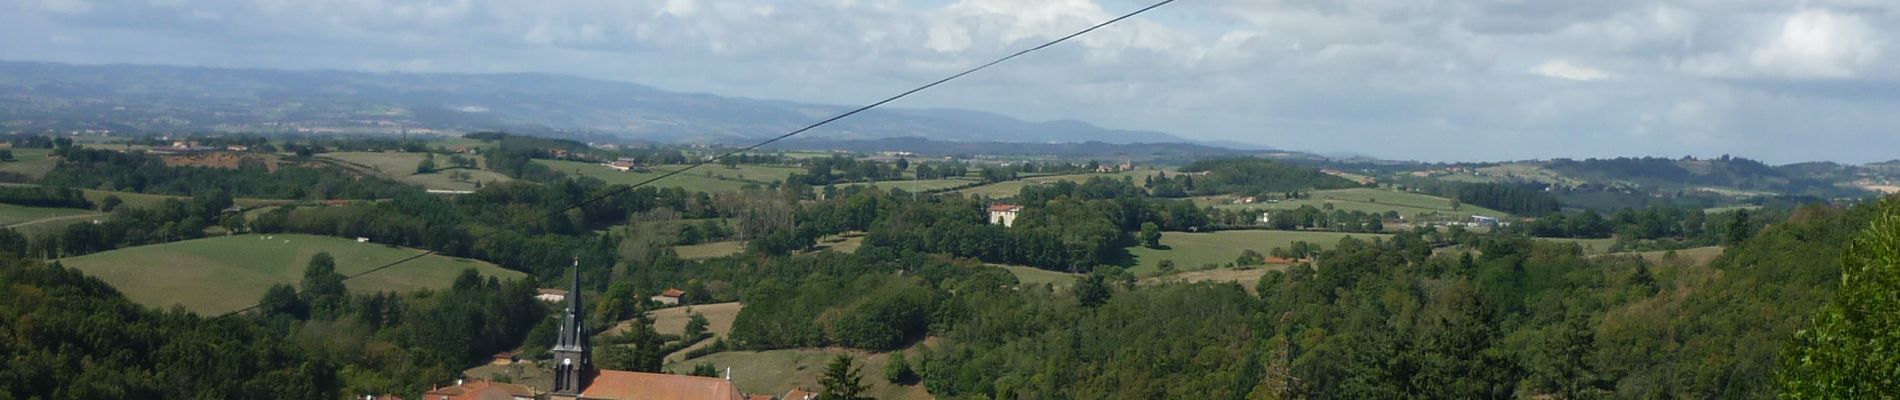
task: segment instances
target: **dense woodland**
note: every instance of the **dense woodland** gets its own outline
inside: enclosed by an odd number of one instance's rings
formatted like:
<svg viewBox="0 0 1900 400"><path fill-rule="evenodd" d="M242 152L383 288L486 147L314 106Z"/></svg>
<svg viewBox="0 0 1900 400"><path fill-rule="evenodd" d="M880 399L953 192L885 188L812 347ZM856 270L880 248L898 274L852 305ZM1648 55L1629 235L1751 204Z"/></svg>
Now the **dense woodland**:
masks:
<svg viewBox="0 0 1900 400"><path fill-rule="evenodd" d="M1821 205L1709 213L1697 207L1665 206L1615 211L1561 211L1541 189L1507 185L1446 185L1443 190L1468 203L1542 217L1496 233L1419 229L1372 241L1344 239L1325 250L1306 242L1271 253L1305 262L1271 270L1255 283L1151 283L1125 271L1126 250L1171 232L1259 227L1247 212L1196 207L1179 194L1284 194L1357 184L1311 169L1263 160L1215 160L1152 179L1098 177L1028 186L1004 200L1028 206L1011 229L989 224L983 209L995 200L842 186L817 199L810 187L964 164L759 158L757 163L803 163L808 172L777 188L725 193L615 186L538 170L532 160L553 156L539 140L489 134L488 166L526 181L486 185L471 194L447 197L378 182L293 193L272 188L324 185L338 172L155 166L153 156L61 147L68 158L48 177L49 183L163 193L180 187L194 196L139 206L113 206L108 217L32 238L0 228L0 358L19 361L0 366L0 398L330 398L363 393L417 393L502 350L538 357L554 342L556 308L532 300L535 288L583 274L592 327L628 322L632 330L596 338L599 366L657 372L663 356L706 338L704 331L662 336L645 320L649 296L668 287L687 288L687 304L744 301L729 339L697 352L822 347L917 351L891 379L923 386L939 398L1766 398L1777 394L1893 393L1866 369L1895 366L1894 357L1856 358L1890 344L1892 293L1900 200L1848 207ZM40 260L201 237L215 225L225 232L290 232L356 237L484 260L530 275L508 282L466 271L445 290L410 293L353 293L327 253L312 257L299 284L274 287L246 314L212 317L135 306L103 282ZM1267 228L1378 232L1391 215L1307 208L1277 214ZM1727 245L1717 260L1703 265L1676 256L1588 255L1577 245L1533 240L1530 236L1615 237L1624 251ZM227 211L233 196L328 198L356 194L380 200L272 208L249 219ZM95 209L76 189L4 188L0 201ZM685 261L670 246L717 238L745 238L747 251L727 257ZM1074 285L1027 284L988 262L1079 273ZM821 237L852 232L866 235L856 252L811 251ZM1012 179L1039 169L1022 164L979 172L989 178ZM618 153L673 162L668 152L645 149ZM221 191L206 186L226 177L242 184ZM1039 170L1081 168L1050 163Z"/></svg>

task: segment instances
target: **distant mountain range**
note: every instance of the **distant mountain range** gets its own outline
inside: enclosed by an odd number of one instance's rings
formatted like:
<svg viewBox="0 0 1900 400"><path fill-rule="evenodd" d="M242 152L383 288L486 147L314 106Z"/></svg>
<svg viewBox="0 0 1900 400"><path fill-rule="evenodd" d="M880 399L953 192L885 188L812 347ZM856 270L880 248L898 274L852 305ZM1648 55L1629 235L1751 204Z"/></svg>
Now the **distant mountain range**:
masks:
<svg viewBox="0 0 1900 400"><path fill-rule="evenodd" d="M738 143L774 136L846 110L850 107L670 92L639 84L544 74L435 74L273 70L131 65L78 65L30 62L0 62L0 131L25 131L106 129L135 132L174 132L181 131L399 133L404 132L501 130L592 139L663 142ZM1189 141L1163 132L1109 129L1074 120L1031 122L991 113L964 110L879 108L832 124L807 135L816 139L857 140L909 137L948 141L1042 143L1184 143Z"/></svg>

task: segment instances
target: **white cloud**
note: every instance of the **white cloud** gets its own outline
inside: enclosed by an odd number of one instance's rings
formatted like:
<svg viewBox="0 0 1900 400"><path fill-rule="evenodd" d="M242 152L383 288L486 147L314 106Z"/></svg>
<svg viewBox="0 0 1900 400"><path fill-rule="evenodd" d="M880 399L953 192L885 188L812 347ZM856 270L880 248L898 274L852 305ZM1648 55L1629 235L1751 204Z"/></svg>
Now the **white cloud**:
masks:
<svg viewBox="0 0 1900 400"><path fill-rule="evenodd" d="M1728 78L1761 77L1803 79L1845 79L1859 76L1877 63L1885 43L1883 36L1858 15L1842 14L1824 10L1805 10L1788 15L1760 44L1724 52L1692 56L1684 61L1682 68L1689 72L1706 76Z"/></svg>
<svg viewBox="0 0 1900 400"><path fill-rule="evenodd" d="M1563 59L1552 59L1531 69L1529 72L1548 77L1578 81L1594 81L1612 78L1614 75L1603 70L1579 65Z"/></svg>

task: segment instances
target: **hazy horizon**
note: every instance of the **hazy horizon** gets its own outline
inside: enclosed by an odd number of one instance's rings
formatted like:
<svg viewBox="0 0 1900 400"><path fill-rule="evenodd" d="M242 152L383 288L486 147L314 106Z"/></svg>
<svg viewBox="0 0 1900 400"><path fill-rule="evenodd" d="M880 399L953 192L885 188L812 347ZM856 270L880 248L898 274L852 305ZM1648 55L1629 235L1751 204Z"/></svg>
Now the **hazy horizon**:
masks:
<svg viewBox="0 0 1900 400"><path fill-rule="evenodd" d="M1131 21L892 105L901 108L964 108L1038 121L1075 119L1110 128L1159 131L1194 140L1243 142L1290 150L1422 161L1489 161L1630 156L1711 157L1728 154L1779 164L1809 161L1864 163L1896 159L1900 69L1890 63L1900 5L1853 0L1804 2L1600 2L1573 4L1470 2L1435 4L1374 0L1327 3L1183 0ZM521 5L504 2L118 3L51 0L0 2L0 31L15 39L0 43L0 58L24 61L388 72L547 73L635 83L681 92L844 105L860 104L1140 7L1134 1L836 1L787 3L749 0L711 3L686 0Z"/></svg>

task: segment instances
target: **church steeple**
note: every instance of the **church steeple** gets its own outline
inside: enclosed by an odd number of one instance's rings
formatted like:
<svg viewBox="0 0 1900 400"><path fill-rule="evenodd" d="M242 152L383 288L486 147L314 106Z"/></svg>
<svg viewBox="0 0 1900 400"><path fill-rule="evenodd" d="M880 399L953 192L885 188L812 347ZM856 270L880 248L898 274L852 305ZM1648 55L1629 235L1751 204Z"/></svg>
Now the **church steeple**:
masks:
<svg viewBox="0 0 1900 400"><path fill-rule="evenodd" d="M573 396L577 396L584 390L587 380L593 369L591 363L591 352L588 341L589 333L585 326L585 316L581 294L581 272L576 259L572 270L574 277L567 299L569 303L566 309L563 322L557 343L550 351L554 357L555 379L553 393Z"/></svg>

